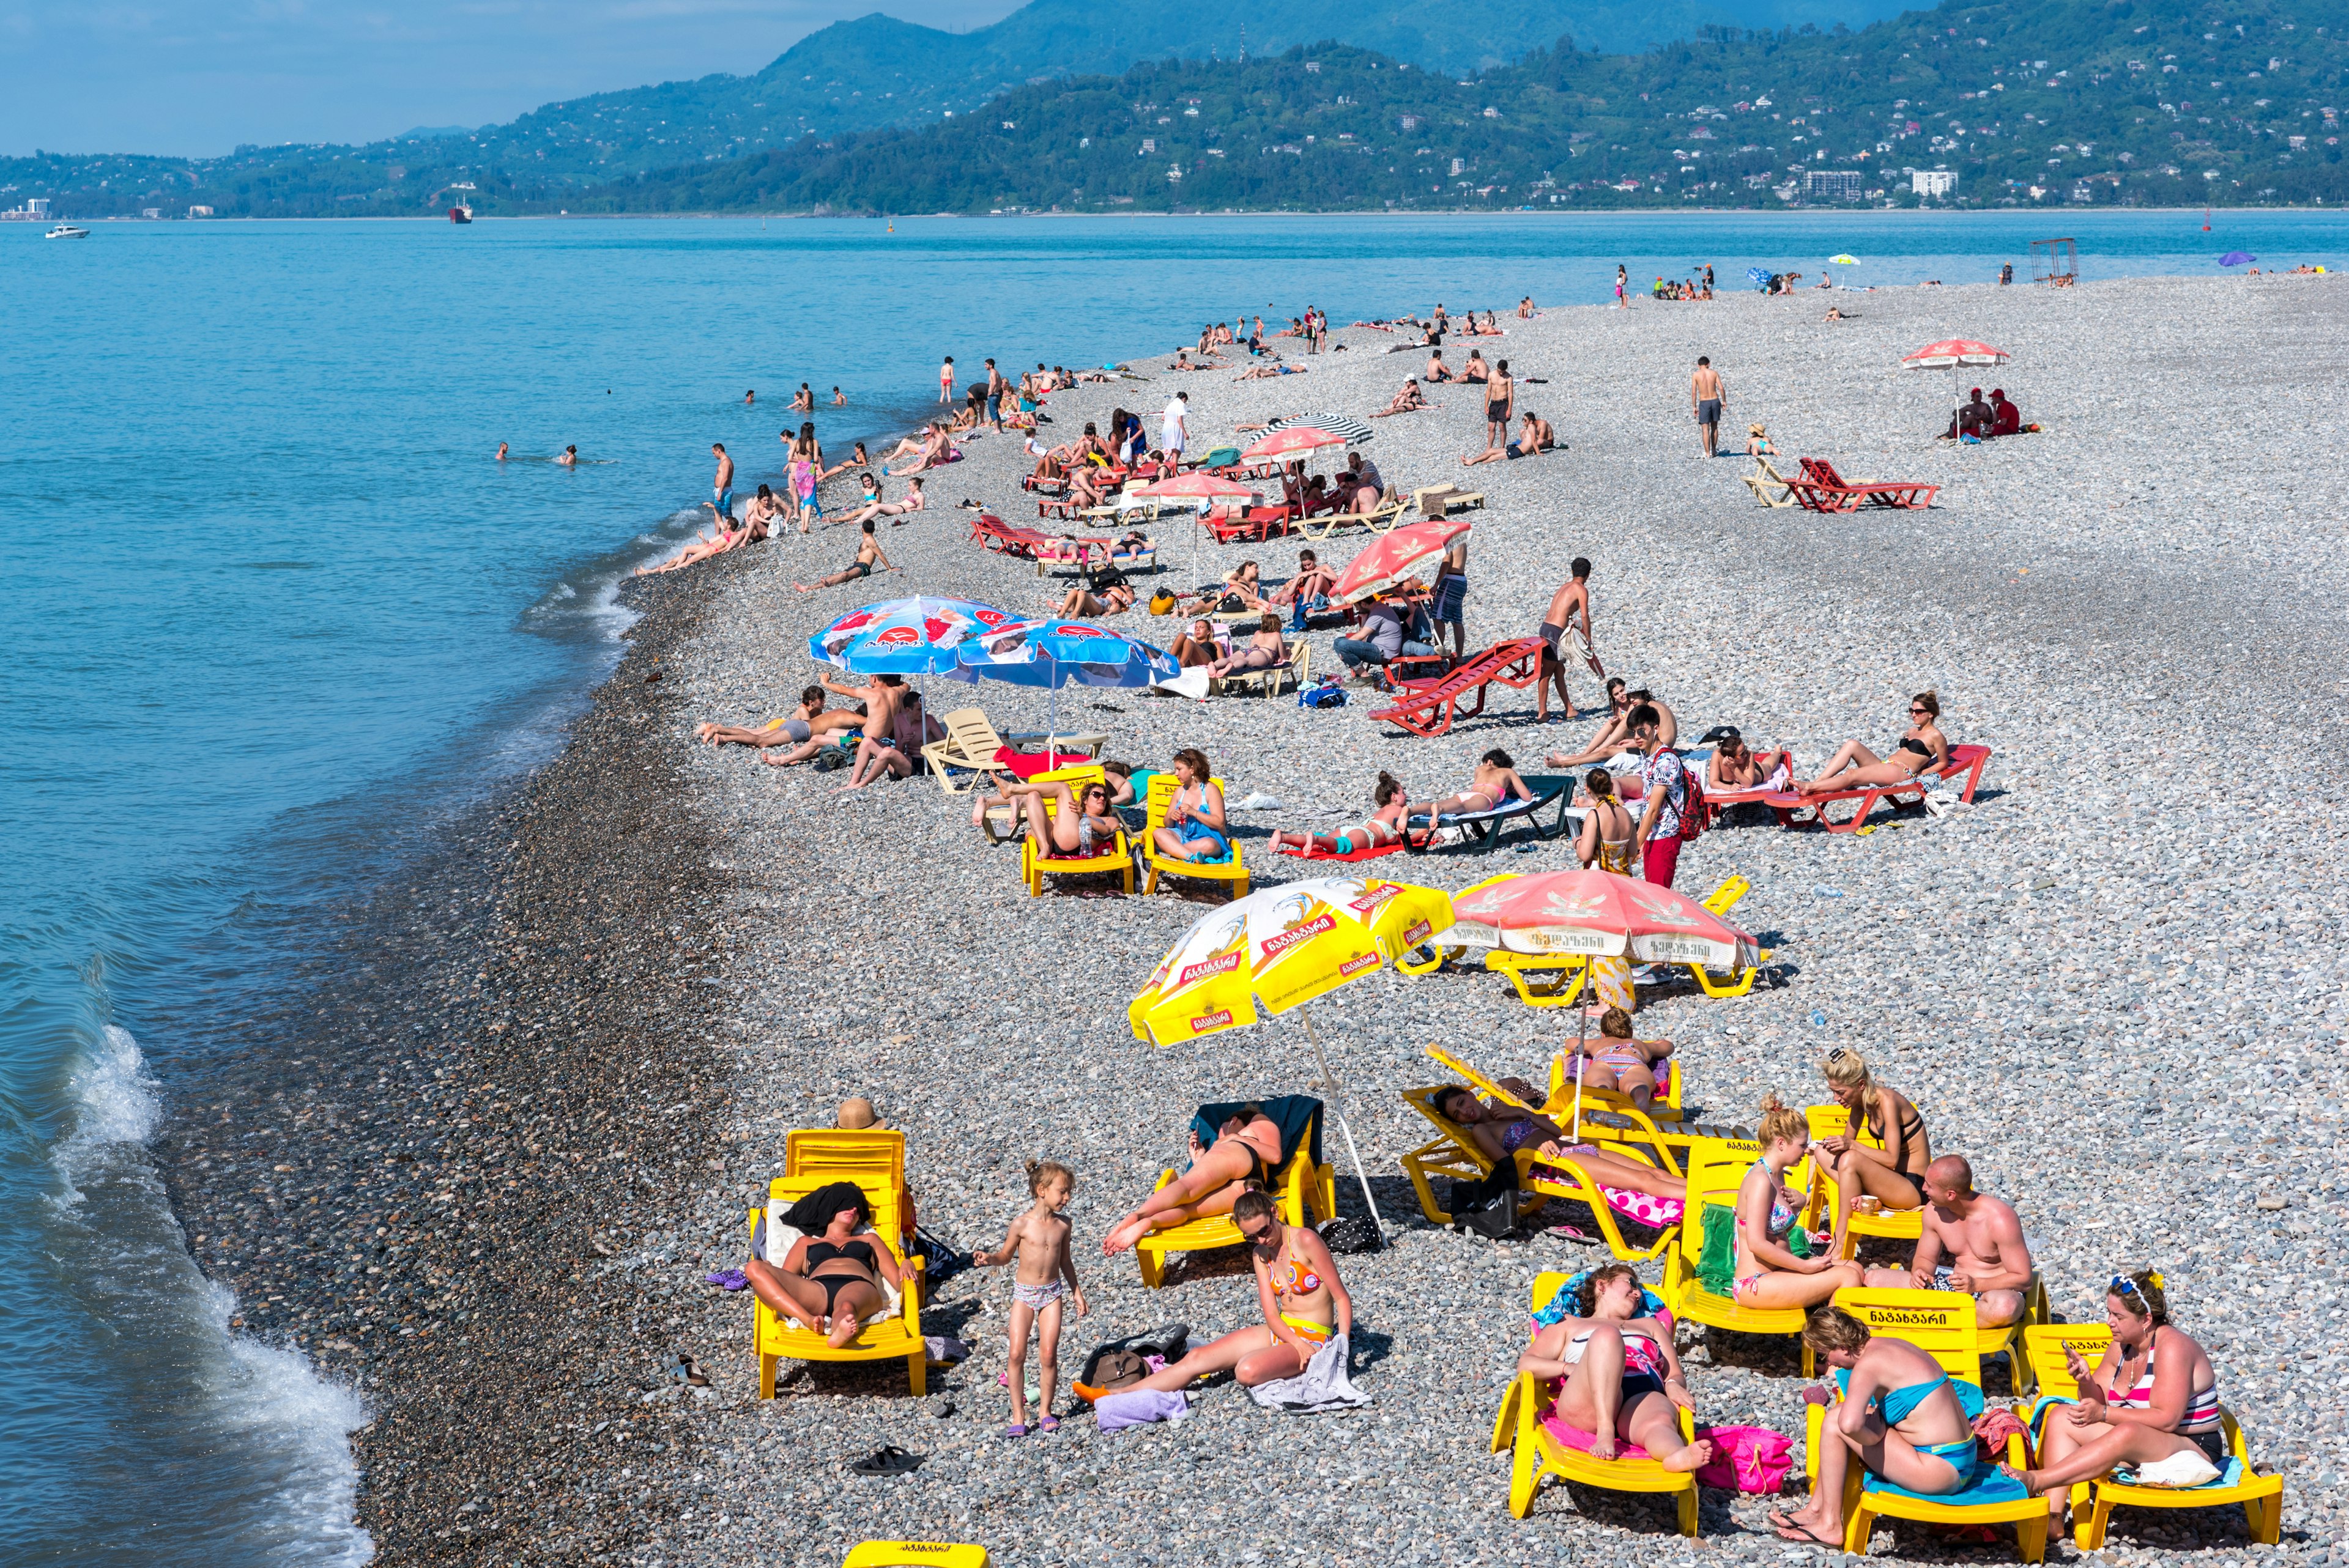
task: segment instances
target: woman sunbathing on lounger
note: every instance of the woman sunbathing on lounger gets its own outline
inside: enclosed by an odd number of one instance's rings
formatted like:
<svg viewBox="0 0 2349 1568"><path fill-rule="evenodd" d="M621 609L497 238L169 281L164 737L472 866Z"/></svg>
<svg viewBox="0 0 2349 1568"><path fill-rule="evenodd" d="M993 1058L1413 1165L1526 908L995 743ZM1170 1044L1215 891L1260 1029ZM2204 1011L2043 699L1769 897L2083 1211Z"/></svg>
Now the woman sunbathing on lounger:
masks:
<svg viewBox="0 0 2349 1568"><path fill-rule="evenodd" d="M1217 583L1194 596L1191 609L1195 613L1221 608L1226 611L1262 609L1266 603L1262 595L1259 569L1252 559L1238 563ZM1237 604L1226 604L1226 600L1238 600Z"/></svg>
<svg viewBox="0 0 2349 1568"><path fill-rule="evenodd" d="M1174 753L1172 766L1178 784L1169 802L1164 825L1155 831L1154 841L1160 854L1188 861L1226 859L1229 854L1228 827L1222 790L1212 779L1207 758L1196 748L1186 748Z"/></svg>
<svg viewBox="0 0 2349 1568"><path fill-rule="evenodd" d="M1618 1262L1589 1271L1536 1314L1534 1340L1516 1365L1537 1378L1560 1380L1554 1412L1568 1427L1590 1434L1589 1452L1602 1460L1617 1457L1619 1440L1641 1448L1668 1471L1685 1472L1703 1467L1713 1457L1712 1441L1684 1442L1677 1410L1694 1408L1676 1355L1671 1321L1647 1315L1644 1292L1631 1266Z"/></svg>
<svg viewBox="0 0 2349 1568"><path fill-rule="evenodd" d="M1835 1262L1816 1249L1806 1257L1795 1255L1785 1243L1801 1214L1803 1201L1784 1185L1785 1172L1802 1161L1809 1147L1809 1123L1802 1112L1785 1108L1775 1094L1764 1099L1758 1134L1764 1153L1748 1171L1736 1199L1733 1297L1738 1305L1773 1308L1808 1308L1827 1301L1838 1288L1861 1286L1865 1273L1857 1262Z"/></svg>
<svg viewBox="0 0 2349 1568"><path fill-rule="evenodd" d="M1584 1043L1582 1049L1588 1061L1582 1069L1583 1087L1626 1095L1642 1113L1650 1111L1658 1086L1658 1067L1673 1052L1672 1041L1634 1039L1630 1014L1619 1006L1609 1006L1599 1018L1599 1039ZM1569 1059L1566 1067L1570 1078L1573 1072L1573 1062Z"/></svg>
<svg viewBox="0 0 2349 1568"><path fill-rule="evenodd" d="M1502 1185L1505 1168L1512 1183L1516 1179L1515 1153L1521 1148L1531 1144L1537 1158L1526 1175L1538 1176L1544 1162L1571 1161L1602 1186L1646 1193L1659 1198L1685 1201L1685 1185L1680 1179L1635 1160L1600 1150L1594 1144L1572 1142L1568 1131L1548 1117L1501 1101L1482 1101L1465 1087L1449 1086L1438 1091L1432 1102L1438 1114L1465 1130L1495 1169L1491 1182ZM1531 1105L1541 1097L1522 1078L1502 1078L1499 1087Z"/></svg>
<svg viewBox="0 0 2349 1568"><path fill-rule="evenodd" d="M1337 577L1319 562L1316 551L1307 549L1300 551L1298 571L1290 579L1265 596L1263 602L1270 605L1293 607L1326 600L1328 594L1336 586Z"/></svg>
<svg viewBox="0 0 2349 1568"><path fill-rule="evenodd" d="M1262 1191L1241 1193L1229 1211L1248 1249L1263 1323L1238 1329L1189 1351L1185 1357L1131 1387L1177 1393L1203 1376L1228 1369L1243 1387L1300 1376L1316 1354L1336 1336L1350 1336L1353 1322L1351 1303L1333 1259L1319 1234L1304 1226L1283 1224L1274 1202ZM1072 1392L1091 1403L1112 1390L1072 1382Z"/></svg>
<svg viewBox="0 0 2349 1568"><path fill-rule="evenodd" d="M1093 586L1098 592L1091 592L1082 584L1073 585L1064 597L1059 614L1065 617L1090 617L1121 614L1130 609L1135 602L1135 592L1123 573L1112 568L1103 572L1093 580Z"/></svg>
<svg viewBox="0 0 2349 1568"><path fill-rule="evenodd" d="M838 1207L823 1219L820 1234L801 1236L778 1264L754 1257L744 1264L744 1273L754 1294L774 1312L813 1329L828 1324L827 1343L835 1348L846 1346L857 1334L862 1324L886 1309L882 1279L902 1290L905 1277L889 1245L870 1233L856 1233L870 1223L870 1208L862 1192L846 1183L837 1183L811 1195L815 1200L833 1191ZM804 1203L792 1212L802 1214Z"/></svg>
<svg viewBox="0 0 2349 1568"><path fill-rule="evenodd" d="M1869 786L1909 782L1930 768L1944 767L1950 759L1950 743L1937 723L1940 713L1937 695L1929 690L1912 696L1909 711L1912 723L1889 758L1880 758L1858 741L1844 742L1817 777L1796 783L1795 791L1806 796Z"/></svg>
<svg viewBox="0 0 2349 1568"><path fill-rule="evenodd" d="M1250 1187L1268 1191L1290 1151L1283 1150L1279 1125L1251 1101L1222 1123L1213 1142L1202 1147L1195 1129L1190 1135L1190 1169L1154 1192L1142 1206L1121 1218L1104 1237L1102 1249L1106 1255L1131 1249L1141 1237L1156 1229L1173 1228L1202 1217L1231 1212L1236 1200Z"/></svg>
<svg viewBox="0 0 2349 1568"><path fill-rule="evenodd" d="M1978 1447L1971 1421L1980 1411L1980 1391L1952 1380L1929 1353L1901 1339L1873 1336L1868 1325L1838 1307L1824 1307L1811 1314L1803 1331L1804 1343L1839 1375L1840 1388L1822 1385L1805 1390L1805 1402L1827 1405L1810 1501L1798 1510L1772 1511L1768 1520L1783 1539L1841 1550L1844 1541L1843 1495L1850 1464L1857 1459L1868 1471L1912 1492L1937 1497L1964 1491L1976 1478ZM1960 1388L1973 1392L1973 1408L1968 1408Z"/></svg>
<svg viewBox="0 0 2349 1568"><path fill-rule="evenodd" d="M1213 661L1206 666L1210 678L1220 678L1237 674L1270 668L1284 662L1289 655L1278 614L1268 610L1263 614L1247 646L1235 649L1231 655Z"/></svg>
<svg viewBox="0 0 2349 1568"><path fill-rule="evenodd" d="M1715 750L1706 769L1705 786L1708 792L1727 794L1752 789L1785 789L1791 785L1793 758L1788 748L1755 752L1733 730L1714 739Z"/></svg>
<svg viewBox="0 0 2349 1568"><path fill-rule="evenodd" d="M1512 758L1505 750L1495 748L1480 758L1469 786L1459 792L1422 807L1413 814L1427 816L1431 822L1444 814L1488 812L1512 799L1532 799L1535 793L1516 771Z"/></svg>
<svg viewBox="0 0 2349 1568"><path fill-rule="evenodd" d="M1850 1205L1861 1194L1875 1196L1889 1209L1916 1210L1924 1204L1923 1179L1932 1157L1927 1130L1915 1106L1896 1089L1874 1084L1864 1058L1857 1049L1837 1046L1829 1050L1819 1065L1834 1099L1850 1116L1845 1131L1816 1140L1813 1156L1835 1181L1837 1200L1829 1256L1839 1253L1848 1227ZM1863 1128L1875 1145L1861 1140Z"/></svg>
<svg viewBox="0 0 2349 1568"><path fill-rule="evenodd" d="M1187 631L1177 634L1167 650L1181 666L1187 668L1209 665L1224 655L1225 646L1214 622L1203 617L1192 622Z"/></svg>
<svg viewBox="0 0 2349 1568"><path fill-rule="evenodd" d="M1067 783L1012 784L1004 792L1024 813L1027 835L1043 858L1095 858L1111 853L1123 826L1112 810L1110 788L1101 780L1083 785L1081 796L1075 795Z"/></svg>
<svg viewBox="0 0 2349 1568"><path fill-rule="evenodd" d="M1380 771L1374 788L1375 812L1361 823L1334 833L1313 834L1299 830L1275 830L1270 839L1275 850L1291 844L1307 858L1321 855L1348 856L1359 850L1402 842L1409 804L1405 789L1388 771Z"/></svg>
<svg viewBox="0 0 2349 1568"><path fill-rule="evenodd" d="M2060 1526L2070 1485L2101 1476L2119 1463L2143 1467L2198 1448L2223 1475L2229 1460L2215 1372L2205 1348L2169 1322L2161 1274L2146 1271L2112 1276L2106 1302L2112 1342L2093 1369L2075 1351L2066 1350L2067 1365L2078 1386L2079 1403L2049 1410L2042 1430L2038 1468L2017 1472L2002 1465L2033 1494L2045 1493L2054 1526Z"/></svg>

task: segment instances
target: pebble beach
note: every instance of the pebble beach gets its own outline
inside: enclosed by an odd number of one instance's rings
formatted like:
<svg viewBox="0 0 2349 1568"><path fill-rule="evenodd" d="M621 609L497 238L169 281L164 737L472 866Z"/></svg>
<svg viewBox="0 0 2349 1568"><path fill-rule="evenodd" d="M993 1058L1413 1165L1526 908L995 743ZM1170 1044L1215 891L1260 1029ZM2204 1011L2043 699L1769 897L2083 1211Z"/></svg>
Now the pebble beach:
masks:
<svg viewBox="0 0 2349 1568"><path fill-rule="evenodd" d="M1033 521L1018 437L987 433L929 480L930 510L880 535L899 573L809 595L792 588L849 562L854 530L791 533L626 591L644 619L563 757L458 827L444 855L351 917L373 985L336 990L336 1053L319 1053L316 996L171 1127L160 1158L201 1262L237 1288L253 1330L297 1342L370 1398L359 1512L386 1561L827 1563L866 1537L984 1542L1000 1564L1781 1560L1762 1499L1704 1491L1700 1541L1681 1539L1662 1501L1549 1485L1520 1522L1489 1438L1538 1274L1606 1260L1557 1237L1494 1243L1428 1225L1397 1160L1433 1134L1398 1092L1447 1079L1424 1046L1539 1080L1573 1014L1526 1007L1499 975L1379 974L1314 1008L1340 1086L1329 1094L1293 1017L1164 1049L1132 1037L1124 1006L1202 902L1025 893L1016 846L991 846L928 777L836 794L843 778L693 743L696 722L764 723L815 678L807 636L856 603L921 592L1042 614L1068 584L977 546L959 500ZM1573 556L1590 558L1599 656L1678 711L1683 745L1720 723L1816 766L1845 738L1889 748L1912 691L1935 690L1951 740L1993 748L1972 805L1887 815L1863 838L1734 814L1682 855L1682 891L1751 879L1736 917L1773 954L1751 995L1644 992L1640 1033L1671 1038L1704 1119L1751 1122L1763 1095L1819 1100L1818 1057L1852 1045L2020 1214L2060 1319L2099 1321L2110 1274L2162 1269L2178 1324L2208 1347L2254 1455L2286 1475L2282 1546L2252 1545L2239 1511L2121 1512L2104 1556L2123 1563L2345 1563L2344 1247L2342 880L2348 480L2329 430L2349 356L2349 300L2323 276L1893 290L1799 295L1554 310L1445 350L1506 359L1565 450L1462 470L1484 432L1476 389L1429 387L1441 408L1378 421L1367 449L1391 484L1478 490L1466 614L1471 647L1532 633ZM1075 1169L1076 1264L1093 1311L1063 1329L1064 1380L1094 1345L1181 1321L1198 1341L1251 1320L1256 1292L1237 1253L1191 1257L1155 1292L1098 1241L1180 1157L1200 1102L1320 1091L1350 1127L1392 1246L1340 1261L1355 1307L1358 1412L1278 1417L1212 1387L1184 1423L1103 1438L1080 1408L1055 1434L1004 1439L1004 1273L960 1274L929 1301L925 1327L972 1348L912 1398L900 1366L786 1367L777 1399L759 1399L748 1300L703 1283L746 1256L745 1213L780 1168L783 1135L861 1094L905 1134L923 1225L966 1251L997 1244L1037 1157ZM1321 872L1266 850L1271 829L1359 821L1382 768L1423 798L1460 788L1480 753L1579 748L1597 718L1535 727L1529 690L1426 739L1372 722L1366 691L1341 708L1069 688L1053 716L1142 765L1197 746L1231 789L1282 804L1233 814L1256 886ZM1244 382L1135 347L1130 379L1054 395L1047 437L1188 390L1195 451L1279 415L1375 410L1425 358L1383 331L1341 327L1301 377ZM1736 450L1748 421L1848 475L1940 483L1931 510L1826 516L1754 505ZM1682 1327L1699 1418L1802 1431L1795 1347ZM2043 433L1962 448L1946 441L1951 376L1901 371L1901 355L1949 335L2009 348L2000 384ZM1219 547L1165 518L1154 586L1206 583L1245 558L1285 578L1303 540ZM1571 868L1565 842L1391 860L1369 871L1457 891L1493 873ZM1001 731L1044 727L1045 693L931 684L933 708L982 705ZM2013 1552L1880 1523L1876 1554L1997 1563ZM1702 457L1686 390L1699 354L1728 382L1721 458ZM277 1099L234 1125L260 1182L218 1180L225 1115L265 1073ZM870 1480L847 1467L890 1442L923 1457L912 1476ZM1365 1206L1333 1124L1340 1212ZM1353 529L1313 547L1340 566L1368 537ZM680 1353L708 1369L706 1389L669 1377ZM1154 642L1179 626L1127 615Z"/></svg>

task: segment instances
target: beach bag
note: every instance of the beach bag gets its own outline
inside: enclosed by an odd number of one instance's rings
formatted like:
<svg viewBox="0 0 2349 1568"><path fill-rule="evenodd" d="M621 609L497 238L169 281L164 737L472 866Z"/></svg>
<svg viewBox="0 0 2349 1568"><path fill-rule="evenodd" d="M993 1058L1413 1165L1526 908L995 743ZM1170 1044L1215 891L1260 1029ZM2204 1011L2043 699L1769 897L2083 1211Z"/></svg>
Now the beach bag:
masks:
<svg viewBox="0 0 2349 1568"><path fill-rule="evenodd" d="M1300 689L1298 694L1298 704L1300 707L1321 708L1339 707L1346 705L1347 696L1338 677L1326 677L1323 681L1309 688Z"/></svg>
<svg viewBox="0 0 2349 1568"><path fill-rule="evenodd" d="M1694 1473L1699 1485L1750 1494L1777 1494L1793 1466L1793 1444L1788 1438L1775 1430L1749 1426L1700 1427L1695 1429L1700 1439L1709 1439L1714 1446L1714 1457Z"/></svg>
<svg viewBox="0 0 2349 1568"><path fill-rule="evenodd" d="M1151 596L1148 606L1150 614L1160 616L1169 615L1174 611L1177 602L1176 597L1171 591L1162 588Z"/></svg>
<svg viewBox="0 0 2349 1568"><path fill-rule="evenodd" d="M1515 1233L1518 1227L1518 1195L1515 1187L1511 1186L1495 1196L1481 1209L1454 1214L1454 1229L1496 1241Z"/></svg>
<svg viewBox="0 0 2349 1568"><path fill-rule="evenodd" d="M1377 1227L1367 1216L1349 1215L1329 1220L1317 1228L1317 1233L1333 1253L1356 1254L1373 1253L1381 1249L1382 1239Z"/></svg>

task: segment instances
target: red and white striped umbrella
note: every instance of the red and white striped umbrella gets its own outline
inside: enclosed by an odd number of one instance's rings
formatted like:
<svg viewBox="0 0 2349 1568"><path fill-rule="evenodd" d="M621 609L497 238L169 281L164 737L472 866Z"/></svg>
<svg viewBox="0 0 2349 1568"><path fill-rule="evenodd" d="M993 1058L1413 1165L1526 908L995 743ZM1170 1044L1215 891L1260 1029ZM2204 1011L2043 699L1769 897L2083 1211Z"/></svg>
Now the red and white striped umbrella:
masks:
<svg viewBox="0 0 2349 1568"><path fill-rule="evenodd" d="M1347 445L1347 438L1317 426L1300 425L1266 435L1242 452L1243 460L1255 461L1303 455L1322 449Z"/></svg>
<svg viewBox="0 0 2349 1568"><path fill-rule="evenodd" d="M1955 368L1959 366L1991 367L2009 360L2012 356L2004 350L1974 340L1947 339L1929 345L1900 360L1904 367L1920 369Z"/></svg>
<svg viewBox="0 0 2349 1568"><path fill-rule="evenodd" d="M1441 556L1454 540L1473 531L1471 523L1465 519L1430 520L1395 528L1370 543L1342 572L1330 596L1334 603L1350 603L1392 589L1428 561Z"/></svg>

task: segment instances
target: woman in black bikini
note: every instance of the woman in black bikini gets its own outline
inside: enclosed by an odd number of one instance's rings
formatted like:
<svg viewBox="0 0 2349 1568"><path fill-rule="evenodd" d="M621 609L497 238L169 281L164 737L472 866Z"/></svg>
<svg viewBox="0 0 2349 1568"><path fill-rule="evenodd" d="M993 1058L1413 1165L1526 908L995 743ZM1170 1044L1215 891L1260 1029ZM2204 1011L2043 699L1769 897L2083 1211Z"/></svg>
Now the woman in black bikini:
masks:
<svg viewBox="0 0 2349 1568"><path fill-rule="evenodd" d="M904 1275L890 1246L871 1233L856 1233L870 1222L869 1203L852 1185L839 1183L823 1191L839 1193L820 1237L801 1236L778 1265L753 1257L743 1267L751 1289L773 1312L813 1327L828 1321L827 1343L836 1348L847 1345L859 1331L861 1323L886 1308L881 1280L902 1289Z"/></svg>
<svg viewBox="0 0 2349 1568"><path fill-rule="evenodd" d="M1202 1149L1193 1132L1191 1169L1153 1193L1140 1208L1122 1218L1102 1243L1104 1255L1129 1249L1153 1229L1177 1227L1196 1218L1230 1212L1235 1200L1251 1185L1269 1191L1283 1156L1279 1126L1252 1103L1220 1126L1216 1141Z"/></svg>
<svg viewBox="0 0 2349 1568"><path fill-rule="evenodd" d="M1951 745L1937 724L1940 712L1937 695L1928 690L1913 696L1909 709L1912 723L1889 758L1880 758L1859 741L1845 742L1816 779L1796 782L1795 790L1804 796L1861 787L1910 782L1929 769L1943 768L1950 759Z"/></svg>
<svg viewBox="0 0 2349 1568"><path fill-rule="evenodd" d="M1933 1155L1920 1113L1906 1097L1891 1088L1874 1084L1864 1058L1856 1049L1837 1046L1822 1059L1821 1069L1836 1102L1850 1115L1844 1131L1815 1140L1812 1152L1836 1181L1836 1212L1827 1256L1841 1256L1853 1201L1863 1194L1878 1197L1889 1210L1915 1210L1925 1202L1921 1181ZM1863 1142L1859 1135L1863 1130L1876 1143Z"/></svg>

